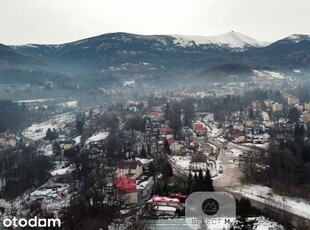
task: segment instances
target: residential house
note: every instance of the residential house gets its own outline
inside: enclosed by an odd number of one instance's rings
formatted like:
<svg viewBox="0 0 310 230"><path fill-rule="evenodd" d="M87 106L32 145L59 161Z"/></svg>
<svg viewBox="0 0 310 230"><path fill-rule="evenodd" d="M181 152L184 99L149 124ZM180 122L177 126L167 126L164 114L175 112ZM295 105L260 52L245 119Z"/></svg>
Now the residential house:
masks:
<svg viewBox="0 0 310 230"><path fill-rule="evenodd" d="M69 183L73 181L73 174L75 170L75 166L70 164L71 163L64 163L63 167L55 170L49 173L52 177L52 181L55 182L65 183Z"/></svg>
<svg viewBox="0 0 310 230"><path fill-rule="evenodd" d="M15 147L16 145L16 139L15 135L11 132L9 131L7 131L3 133L0 133L0 146L6 146Z"/></svg>
<svg viewBox="0 0 310 230"><path fill-rule="evenodd" d="M264 103L266 107L270 109L271 107L272 109L272 103L273 105L274 101L270 99L266 99L268 100L264 100Z"/></svg>
<svg viewBox="0 0 310 230"><path fill-rule="evenodd" d="M134 144L134 148L137 153L140 153L144 147L146 150L147 144L146 142L138 142Z"/></svg>
<svg viewBox="0 0 310 230"><path fill-rule="evenodd" d="M261 103L257 100L253 101L252 102L252 106L253 112L259 112L261 109Z"/></svg>
<svg viewBox="0 0 310 230"><path fill-rule="evenodd" d="M198 123L194 123L193 125L193 129L194 131L198 136L202 136L206 134L206 129L204 124L200 122Z"/></svg>
<svg viewBox="0 0 310 230"><path fill-rule="evenodd" d="M309 123L310 121L310 113L308 112L304 112L303 115L303 120L305 124Z"/></svg>
<svg viewBox="0 0 310 230"><path fill-rule="evenodd" d="M153 195L151 199L150 199L146 202L146 206L150 212L157 216L175 216L177 210L179 209L180 205L180 200L177 198L173 198L156 195Z"/></svg>
<svg viewBox="0 0 310 230"><path fill-rule="evenodd" d="M201 169L203 171L207 171L208 167L207 157L204 153L200 152L193 154L190 164L190 169L192 172L196 172L200 170Z"/></svg>
<svg viewBox="0 0 310 230"><path fill-rule="evenodd" d="M73 148L75 144L75 141L73 140L65 140L67 141L60 142L61 146L62 146L63 150L68 150Z"/></svg>
<svg viewBox="0 0 310 230"><path fill-rule="evenodd" d="M119 177L113 181L113 184L115 188L115 195L124 202L126 203L124 204L137 204L138 202L138 190L136 186L136 181L133 179L124 175Z"/></svg>
<svg viewBox="0 0 310 230"><path fill-rule="evenodd" d="M254 123L253 122L252 120L246 120L245 122L245 126L248 127L252 127Z"/></svg>
<svg viewBox="0 0 310 230"><path fill-rule="evenodd" d="M141 162L139 161L127 161L123 160L119 162L117 170L117 177L123 176L127 176L133 179L135 179L139 177L143 172L143 167Z"/></svg>
<svg viewBox="0 0 310 230"><path fill-rule="evenodd" d="M310 111L310 103L304 103L304 110Z"/></svg>
<svg viewBox="0 0 310 230"><path fill-rule="evenodd" d="M254 135L253 138L253 143L256 144L264 144L265 140L263 135Z"/></svg>
<svg viewBox="0 0 310 230"><path fill-rule="evenodd" d="M294 104L293 107L300 111L303 111L303 105L299 104Z"/></svg>
<svg viewBox="0 0 310 230"><path fill-rule="evenodd" d="M252 134L256 135L263 134L265 131L264 127L260 125L256 125L252 127Z"/></svg>
<svg viewBox="0 0 310 230"><path fill-rule="evenodd" d="M283 108L282 104L277 103L273 103L271 109L272 107L272 111L275 112L282 111L283 109Z"/></svg>
<svg viewBox="0 0 310 230"><path fill-rule="evenodd" d="M148 116L151 120L152 121L161 121L165 119L165 116L163 112L159 111L153 111L149 113Z"/></svg>
<svg viewBox="0 0 310 230"><path fill-rule="evenodd" d="M167 127L163 126L165 127L160 127L158 128L159 134L160 135L164 135L173 134L173 130L171 128Z"/></svg>
<svg viewBox="0 0 310 230"><path fill-rule="evenodd" d="M179 142L175 141L173 142L169 145L169 147L170 149L173 154L179 154L181 152L182 148L182 146ZM169 144L169 141L168 142Z"/></svg>

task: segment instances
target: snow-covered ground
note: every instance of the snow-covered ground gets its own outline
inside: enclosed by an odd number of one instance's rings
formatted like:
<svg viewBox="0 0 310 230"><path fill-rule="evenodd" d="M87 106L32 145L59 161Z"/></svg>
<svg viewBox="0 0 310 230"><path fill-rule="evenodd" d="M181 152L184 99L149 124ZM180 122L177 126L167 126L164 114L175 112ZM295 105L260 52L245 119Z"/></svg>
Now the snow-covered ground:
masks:
<svg viewBox="0 0 310 230"><path fill-rule="evenodd" d="M229 153L231 153L233 157L239 157L240 153L242 156L243 152L243 151L239 149L234 148L230 148L228 152Z"/></svg>
<svg viewBox="0 0 310 230"><path fill-rule="evenodd" d="M62 103L57 104L58 106L68 108L77 108L78 102L79 101L74 100L72 101L70 101Z"/></svg>
<svg viewBox="0 0 310 230"><path fill-rule="evenodd" d="M52 144L47 144L49 145L43 145L38 148L39 151L43 153L43 155L47 156L51 156L53 155L53 151Z"/></svg>
<svg viewBox="0 0 310 230"><path fill-rule="evenodd" d="M50 99L39 99L25 100L21 100L15 101L13 102L20 103L32 103L39 102L43 102L51 100L55 100L52 98Z"/></svg>
<svg viewBox="0 0 310 230"><path fill-rule="evenodd" d="M255 76L257 77L264 78L268 78L283 79L285 78L284 75L281 74L281 73L269 71L264 70L260 71L256 70L253 70Z"/></svg>
<svg viewBox="0 0 310 230"><path fill-rule="evenodd" d="M203 122L207 125L207 129L209 133L209 136L212 137L216 137L220 135L222 131L222 129L217 128L217 124L214 120L214 114L210 113L209 113L203 118Z"/></svg>
<svg viewBox="0 0 310 230"><path fill-rule="evenodd" d="M251 147L252 146L265 149L268 149L269 145L269 143L267 142L263 144L258 144L248 143L244 143L241 145Z"/></svg>
<svg viewBox="0 0 310 230"><path fill-rule="evenodd" d="M136 160L139 160L143 165L148 164L153 161L153 158L148 159L142 158L136 158Z"/></svg>
<svg viewBox="0 0 310 230"><path fill-rule="evenodd" d="M310 219L310 201L305 200L291 197L277 195L273 193L272 189L269 188L269 187L257 185L245 185L247 186L242 186L236 187L232 190L235 192L242 194L242 195L260 202L268 204L295 214L306 218Z"/></svg>
<svg viewBox="0 0 310 230"><path fill-rule="evenodd" d="M0 207L2 207L6 208L10 207L11 204L7 201L4 199L0 199Z"/></svg>
<svg viewBox="0 0 310 230"><path fill-rule="evenodd" d="M81 136L82 135L78 136L73 139L77 145L80 144L81 140Z"/></svg>
<svg viewBox="0 0 310 230"><path fill-rule="evenodd" d="M48 129L49 128L53 129L54 128L57 130L62 130L60 129L64 128L65 124L72 122L75 120L75 113L63 113L65 114L57 115L46 121L41 123L37 123L32 125L26 129L22 132L22 135L29 139L36 141L44 138Z"/></svg>
<svg viewBox="0 0 310 230"><path fill-rule="evenodd" d="M103 140L107 138L109 134L109 132L100 132L98 133L97 133L90 137L86 142L86 144L88 144L92 142L97 142L101 140Z"/></svg>

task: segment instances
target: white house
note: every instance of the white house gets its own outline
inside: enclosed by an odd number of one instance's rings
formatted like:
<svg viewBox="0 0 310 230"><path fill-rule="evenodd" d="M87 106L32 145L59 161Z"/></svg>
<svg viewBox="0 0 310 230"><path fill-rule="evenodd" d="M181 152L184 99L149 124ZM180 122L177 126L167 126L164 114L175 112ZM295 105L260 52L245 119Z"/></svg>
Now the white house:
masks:
<svg viewBox="0 0 310 230"><path fill-rule="evenodd" d="M192 157L190 164L190 170L194 172L199 171L201 169L203 171L207 171L208 168L207 157L203 152L199 152L195 154Z"/></svg>

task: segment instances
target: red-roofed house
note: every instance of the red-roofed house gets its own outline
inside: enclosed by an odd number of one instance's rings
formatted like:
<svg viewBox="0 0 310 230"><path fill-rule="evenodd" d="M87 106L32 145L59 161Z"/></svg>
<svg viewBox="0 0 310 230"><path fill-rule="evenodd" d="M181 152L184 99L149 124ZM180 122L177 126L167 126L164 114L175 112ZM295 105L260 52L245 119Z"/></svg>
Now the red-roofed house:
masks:
<svg viewBox="0 0 310 230"><path fill-rule="evenodd" d="M162 135L172 134L173 132L173 130L171 128L167 127L159 127L159 134Z"/></svg>
<svg viewBox="0 0 310 230"><path fill-rule="evenodd" d="M160 111L153 111L151 112L147 115L151 118L163 118L164 117L164 113Z"/></svg>
<svg viewBox="0 0 310 230"><path fill-rule="evenodd" d="M174 198L175 198L179 199L181 203L185 203L185 201L187 197L188 196L180 193L173 193L169 195L169 197Z"/></svg>
<svg viewBox="0 0 310 230"><path fill-rule="evenodd" d="M152 198L147 201L146 204L149 210L153 212L154 214L158 216L161 215L167 215L174 216L176 212L177 209L179 209L180 201L179 199L175 198L165 197L157 195L153 195Z"/></svg>
<svg viewBox="0 0 310 230"><path fill-rule="evenodd" d="M125 176L121 176L119 177L113 181L113 184L116 190L116 195L126 203L128 204L138 203L138 191L136 187L136 181L133 179L129 177Z"/></svg>
<svg viewBox="0 0 310 230"><path fill-rule="evenodd" d="M194 123L193 126L194 132L198 135L205 135L206 133L206 129L204 124L202 123Z"/></svg>
<svg viewBox="0 0 310 230"><path fill-rule="evenodd" d="M0 146L6 146L15 147L16 145L16 140L15 136L12 132L8 131L7 131L3 133L0 133Z"/></svg>
<svg viewBox="0 0 310 230"><path fill-rule="evenodd" d="M117 177L123 176L124 175L128 176L133 179L135 179L139 177L143 172L143 167L141 162L139 161L125 161L123 160L119 162L117 170Z"/></svg>
<svg viewBox="0 0 310 230"><path fill-rule="evenodd" d="M175 142L174 138L168 138L167 141L169 145L169 146L173 143Z"/></svg>
<svg viewBox="0 0 310 230"><path fill-rule="evenodd" d="M169 147L173 154L179 154L181 152L182 146L181 144L173 139L171 140L172 139L168 139L168 141Z"/></svg>

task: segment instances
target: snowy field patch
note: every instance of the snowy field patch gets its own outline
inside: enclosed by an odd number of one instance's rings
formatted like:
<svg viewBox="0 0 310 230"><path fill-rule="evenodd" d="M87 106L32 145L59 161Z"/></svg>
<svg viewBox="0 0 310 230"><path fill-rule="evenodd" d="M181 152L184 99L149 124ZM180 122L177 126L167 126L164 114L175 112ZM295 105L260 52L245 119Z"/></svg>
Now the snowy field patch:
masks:
<svg viewBox="0 0 310 230"><path fill-rule="evenodd" d="M310 219L310 202L306 200L290 197L277 195L273 193L272 189L268 187L259 185L248 185L246 186L242 186L234 188L233 191L241 194L251 199L253 199L263 203L265 203L278 208L283 209L291 213Z"/></svg>
<svg viewBox="0 0 310 230"><path fill-rule="evenodd" d="M56 128L54 129L59 130L63 129L66 124L74 121L75 119L75 114L73 113L64 113L66 114L57 115L46 121L41 123L37 123L32 125L26 129L22 132L22 135L34 141L36 141L44 138L49 127L51 129Z"/></svg>

